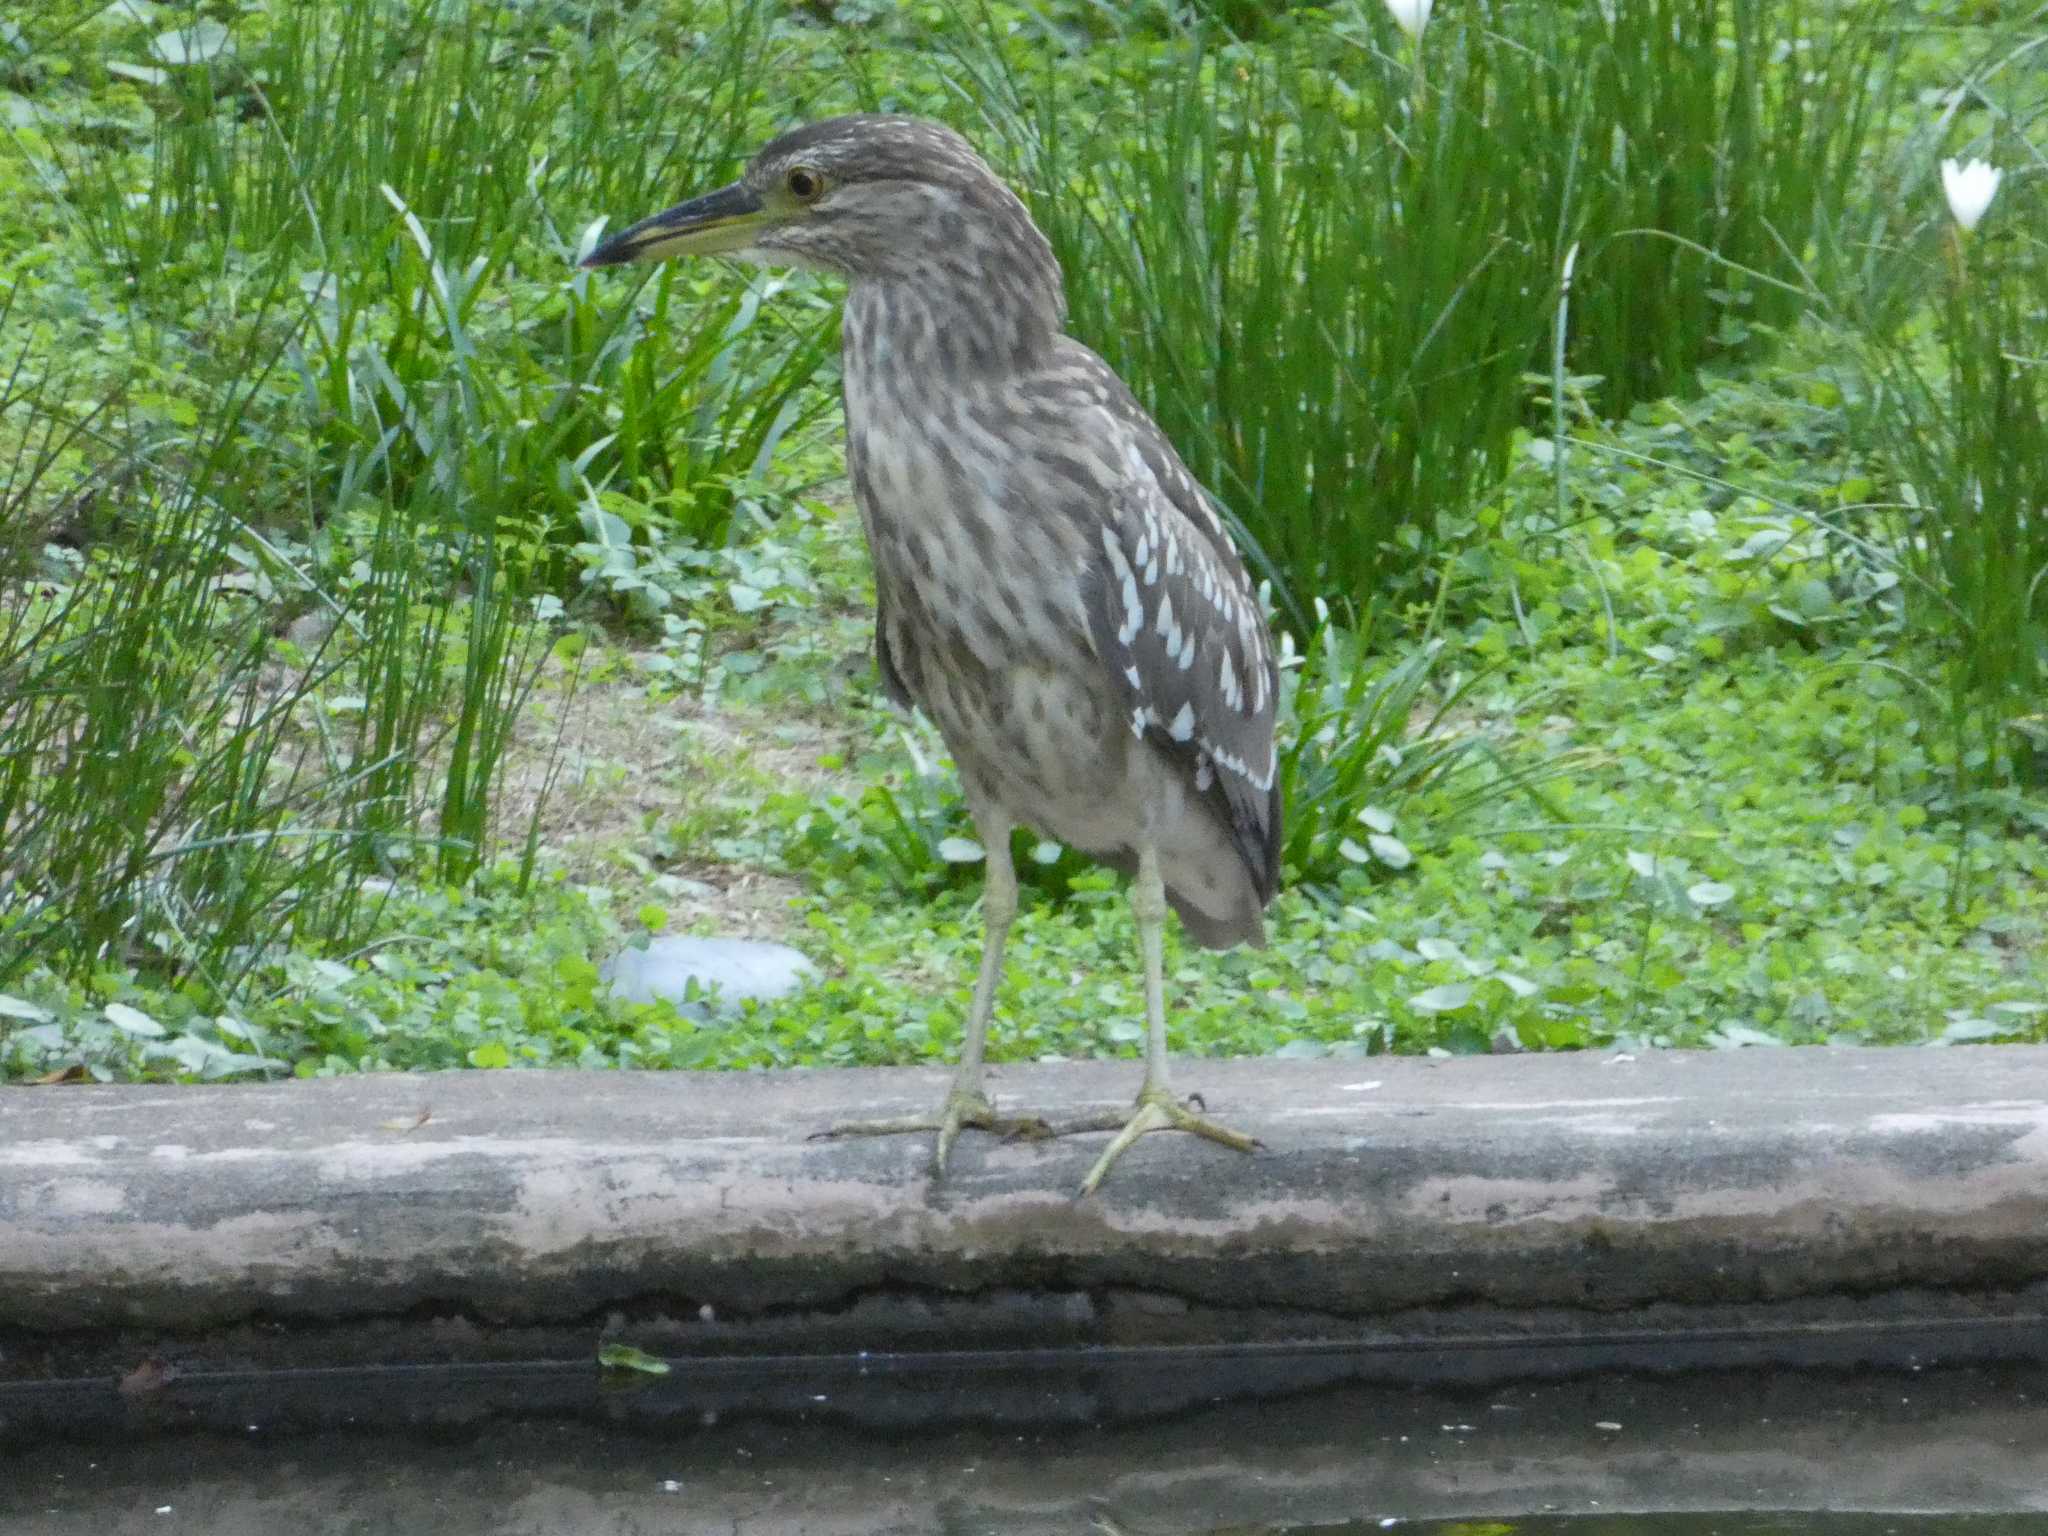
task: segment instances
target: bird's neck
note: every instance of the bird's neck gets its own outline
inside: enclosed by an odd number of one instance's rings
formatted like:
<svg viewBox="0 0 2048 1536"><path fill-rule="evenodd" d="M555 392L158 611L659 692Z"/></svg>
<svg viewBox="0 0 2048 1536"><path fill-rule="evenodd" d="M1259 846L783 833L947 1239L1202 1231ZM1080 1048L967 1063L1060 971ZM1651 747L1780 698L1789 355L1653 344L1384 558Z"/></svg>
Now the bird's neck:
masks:
<svg viewBox="0 0 2048 1536"><path fill-rule="evenodd" d="M999 273L982 273L967 262L939 255L928 264L893 275L858 279L849 290L842 335L847 370L916 371L930 387L942 388L948 383L1014 376L1040 364L1061 333L1066 309L1058 268L1047 252L1043 263Z"/></svg>

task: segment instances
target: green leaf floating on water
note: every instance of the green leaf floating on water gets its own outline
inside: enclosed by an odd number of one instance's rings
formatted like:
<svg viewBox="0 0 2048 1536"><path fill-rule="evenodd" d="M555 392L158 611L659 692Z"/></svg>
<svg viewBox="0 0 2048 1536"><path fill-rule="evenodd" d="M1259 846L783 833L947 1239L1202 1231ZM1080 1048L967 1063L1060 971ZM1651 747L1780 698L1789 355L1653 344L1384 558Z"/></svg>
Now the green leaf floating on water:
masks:
<svg viewBox="0 0 2048 1536"><path fill-rule="evenodd" d="M670 1366L667 1361L626 1344L610 1343L600 1346L597 1357L600 1367L607 1370L630 1371L653 1375L669 1374Z"/></svg>

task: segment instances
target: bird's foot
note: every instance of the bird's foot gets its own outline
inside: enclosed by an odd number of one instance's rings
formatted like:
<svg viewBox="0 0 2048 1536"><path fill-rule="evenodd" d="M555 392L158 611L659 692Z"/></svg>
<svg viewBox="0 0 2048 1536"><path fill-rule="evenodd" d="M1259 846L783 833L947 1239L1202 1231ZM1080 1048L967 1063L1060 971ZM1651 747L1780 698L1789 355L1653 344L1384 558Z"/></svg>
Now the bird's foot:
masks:
<svg viewBox="0 0 2048 1536"><path fill-rule="evenodd" d="M935 1115L917 1115L878 1120L842 1123L812 1134L811 1139L830 1139L936 1131L937 1137L933 1162L934 1177L943 1175L951 1149L963 1128L973 1127L1010 1139L1040 1139L1053 1135L1052 1127L1042 1118L1034 1115L1000 1116L985 1093L954 1088Z"/></svg>
<svg viewBox="0 0 2048 1536"><path fill-rule="evenodd" d="M1061 1136L1088 1131L1114 1130L1118 1133L1085 1177L1078 1194L1083 1197L1093 1194L1120 1155L1146 1133L1162 1130L1183 1130L1247 1154L1263 1146L1256 1138L1233 1131L1197 1113L1193 1106L1205 1107L1197 1096L1182 1101L1164 1089L1146 1088L1139 1093L1134 1112L1112 1111L1059 1125L1055 1133Z"/></svg>

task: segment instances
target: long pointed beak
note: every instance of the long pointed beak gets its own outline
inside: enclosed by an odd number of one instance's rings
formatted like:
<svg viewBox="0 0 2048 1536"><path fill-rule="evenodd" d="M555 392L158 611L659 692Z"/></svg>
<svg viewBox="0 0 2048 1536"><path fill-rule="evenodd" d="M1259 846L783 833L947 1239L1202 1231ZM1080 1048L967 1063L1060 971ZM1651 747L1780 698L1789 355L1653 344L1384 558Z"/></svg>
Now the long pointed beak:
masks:
<svg viewBox="0 0 2048 1536"><path fill-rule="evenodd" d="M678 255L714 255L747 247L770 217L758 195L743 183L735 183L646 218L599 245L579 264L586 269L642 261L655 261Z"/></svg>

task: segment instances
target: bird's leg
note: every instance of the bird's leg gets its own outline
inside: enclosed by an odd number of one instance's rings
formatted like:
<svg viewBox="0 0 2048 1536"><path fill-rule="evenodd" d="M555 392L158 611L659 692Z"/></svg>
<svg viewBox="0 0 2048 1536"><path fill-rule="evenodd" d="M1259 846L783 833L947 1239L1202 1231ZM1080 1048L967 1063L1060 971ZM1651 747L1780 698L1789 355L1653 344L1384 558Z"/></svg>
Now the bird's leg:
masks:
<svg viewBox="0 0 2048 1536"><path fill-rule="evenodd" d="M980 966L955 1079L940 1116L934 1162L935 1173L942 1173L952 1146L962 1127L968 1125L1005 1135L1048 1135L1044 1121L1029 1116L1005 1118L997 1115L982 1085L986 1037L1002 972L1007 936L1018 910L1018 886L1012 858L1010 818L995 813L976 812L976 826L986 854L983 902L984 940Z"/></svg>
<svg viewBox="0 0 2048 1536"><path fill-rule="evenodd" d="M821 1137L880 1135L932 1130L937 1132L933 1173L942 1175L952 1147L962 1129L969 1126L1009 1136L1045 1136L1051 1131L1043 1120L1033 1116L999 1117L982 1086L986 1036L1002 971L1006 939L1018 908L1018 888L1010 847L1011 820L998 814L977 810L974 820L986 854L983 902L984 938L981 963L954 1082L937 1114L841 1124L816 1134Z"/></svg>
<svg viewBox="0 0 2048 1536"><path fill-rule="evenodd" d="M1253 1152L1261 1143L1200 1116L1172 1094L1168 1081L1163 974L1163 931L1167 907L1156 851L1149 842L1141 846L1130 900L1142 951L1148 1029L1145 1076L1137 1097L1135 1112L1088 1119L1059 1127L1060 1135L1083 1130L1115 1129L1118 1133L1085 1177L1079 1194L1093 1194L1117 1158L1142 1135L1155 1130L1176 1129L1190 1132L1243 1152Z"/></svg>

